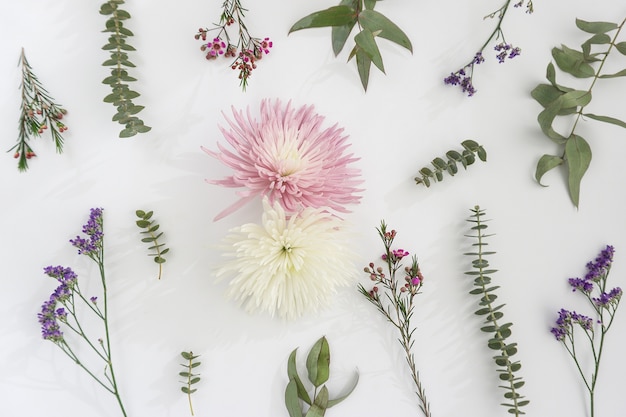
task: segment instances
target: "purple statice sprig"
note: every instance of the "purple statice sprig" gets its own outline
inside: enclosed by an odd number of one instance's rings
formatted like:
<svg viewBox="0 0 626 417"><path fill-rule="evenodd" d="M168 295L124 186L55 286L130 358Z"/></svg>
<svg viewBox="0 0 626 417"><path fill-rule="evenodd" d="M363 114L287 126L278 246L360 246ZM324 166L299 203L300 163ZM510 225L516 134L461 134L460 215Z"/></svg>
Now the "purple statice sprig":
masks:
<svg viewBox="0 0 626 417"><path fill-rule="evenodd" d="M513 0L505 0L502 6L498 9L484 17L484 19L493 19L497 18L498 22L487 39L478 51L468 63L448 76L444 78L444 83L447 85L459 86L464 94L465 93L470 97L474 95L477 91L473 84L473 78L475 66L485 62L484 51L493 40L501 39L501 42L494 46L495 56L499 63L503 63L508 59L513 59L521 54L521 48L517 47L512 44L506 42L502 28L503 24L504 18ZM533 7L532 0L521 0L512 5L516 8L522 7L526 3L526 13L533 13Z"/></svg>
<svg viewBox="0 0 626 417"><path fill-rule="evenodd" d="M70 267L56 266L46 266L43 273L57 280L58 285L47 300L42 305L38 318L43 339L51 341L57 346L75 363L107 391L115 396L123 416L127 415L122 402L113 366L109 333L109 323L106 281L104 263L104 253L103 208L92 208L88 222L82 227L83 237L79 236L69 241L81 254L88 257L98 265L102 287L102 302L98 303L98 296L84 294L79 285L78 276ZM105 369L102 373L89 367L84 360L84 351L72 347L76 340L85 344L104 365L94 369ZM96 318L86 315L90 310ZM66 339L66 334L73 335Z"/></svg>
<svg viewBox="0 0 626 417"><path fill-rule="evenodd" d="M358 290L400 333L399 341L403 348L413 381L416 387L416 393L420 403L419 407L426 417L430 417L430 410L428 401L417 370L414 356L411 350L414 342L413 336L416 329L411 322L415 306L414 297L419 294L424 281L416 256L412 256L411 265L404 267L401 261L410 255L408 251L401 249L392 249L393 242L396 236L396 230L387 231L387 224L383 221L377 230L385 248L381 258L386 264L386 268L378 267L372 262L363 269L374 284L371 290L367 290L362 284L358 284Z"/></svg>
<svg viewBox="0 0 626 417"><path fill-rule="evenodd" d="M231 64L231 68L239 72L238 77L243 91L245 91L252 73L257 67L258 61L268 54L273 46L273 42L268 36L262 39L251 36L245 22L245 13L247 9L243 8L240 0L225 0L222 6L223 10L218 24L214 24L215 28L199 28L194 38L203 42L200 48L205 54L207 60L214 60L219 57L234 58ZM236 23L237 29L237 41L232 41L230 30ZM208 40L208 32L216 30L217 34Z"/></svg>
<svg viewBox="0 0 626 417"><path fill-rule="evenodd" d="M568 282L573 291L578 291L586 298L593 311L593 317L589 317L576 312L563 309L559 311L555 326L550 329L556 340L562 343L570 356L574 361L589 395L590 403L590 415L594 417L594 397L600 364L607 333L613 323L623 292L620 287L615 287L608 291L607 282L613 261L614 247L608 244L594 260L586 264L587 272L583 278L569 278ZM591 375L585 372L577 354L580 350L575 342L581 339L575 337L576 329L582 330L586 337L582 339L588 341L594 364Z"/></svg>

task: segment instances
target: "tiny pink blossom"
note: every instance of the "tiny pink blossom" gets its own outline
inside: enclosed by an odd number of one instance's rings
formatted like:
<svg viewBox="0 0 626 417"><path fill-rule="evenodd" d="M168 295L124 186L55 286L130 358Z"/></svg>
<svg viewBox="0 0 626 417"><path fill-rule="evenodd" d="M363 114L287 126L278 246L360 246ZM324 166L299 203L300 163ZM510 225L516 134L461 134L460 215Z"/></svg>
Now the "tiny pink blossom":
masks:
<svg viewBox="0 0 626 417"><path fill-rule="evenodd" d="M358 203L361 197L356 195L361 190L355 187L362 182L359 169L349 166L358 159L351 154L346 154L349 145L342 129L335 126L322 129L324 117L315 113L313 105L293 108L290 101L285 107L278 99L272 103L268 100L262 100L260 111L260 121L253 117L248 109L245 117L242 111L232 109L234 120L226 119L231 129L219 128L232 150L218 142L218 153L202 147L203 151L233 169L234 174L221 180L206 180L211 184L247 189L238 193L241 199L217 215L215 221L230 214L257 196L267 195L271 202L278 201L287 212L294 213L306 207L327 207L338 212L349 212L345 205Z"/></svg>

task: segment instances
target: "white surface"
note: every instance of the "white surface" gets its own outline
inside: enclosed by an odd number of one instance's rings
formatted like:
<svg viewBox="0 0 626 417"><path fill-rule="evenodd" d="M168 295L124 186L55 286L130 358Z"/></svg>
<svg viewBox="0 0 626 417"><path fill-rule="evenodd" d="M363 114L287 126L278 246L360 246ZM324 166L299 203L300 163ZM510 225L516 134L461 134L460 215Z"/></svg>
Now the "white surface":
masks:
<svg viewBox="0 0 626 417"><path fill-rule="evenodd" d="M57 156L49 139L35 142L37 157L26 174L20 174L10 153L0 158L0 238L3 294L0 354L0 416L119 416L115 399L101 390L52 344L41 339L36 314L56 284L41 272L49 263L73 266L87 287L97 280L96 270L67 243L86 221L90 207L104 207L114 363L129 416L189 416L177 376L179 351L191 349L202 356L202 380L193 398L197 416L288 416L283 403L287 356L298 346L301 360L316 339L325 334L331 345L331 394L340 390L356 367L362 376L356 391L343 403L328 411L328 416L414 416L420 414L395 333L354 288L342 291L325 311L291 322L249 315L224 297L226 283L214 284L213 275L220 255L213 248L230 228L260 218L260 201L215 224L211 218L236 199L234 191L205 184L204 178L220 178L230 172L199 149L201 145L215 149L223 112L250 105L254 113L263 97L292 100L295 105L314 104L318 112L346 129L365 179L362 203L348 217L360 234L351 244L361 255L358 271L382 252L375 228L383 218L399 232L398 245L418 255L427 282L418 300L415 354L434 417L506 415L495 370L470 290L472 281L462 273L468 269L467 210L477 204L487 210L495 255L491 258L507 320L514 323L512 340L518 342L529 416L586 416L586 396L570 359L549 332L559 308L581 308L581 296L571 293L565 279L584 273L584 265L608 243L617 247L611 284L626 287L626 238L623 213L626 130L590 121L579 128L594 150L593 162L582 184L580 211L571 205L561 173L547 174L545 189L532 180L537 159L555 148L541 133L535 119L541 108L528 94L543 79L553 45L577 46L585 39L573 19L618 21L626 11L621 1L536 1L533 16L512 9L505 25L507 40L523 48L522 56L499 66L492 56L475 71L476 96L469 99L441 80L468 60L495 24L481 19L502 2L431 1L382 1L378 8L405 30L414 43L414 55L389 43L381 47L388 76L372 69L369 92L363 94L354 64L332 56L329 29L309 30L286 36L290 25L305 14L336 4L332 1L247 1L249 26L253 35L271 37L275 46L253 75L248 92L240 92L235 74L226 63L206 62L193 36L197 28L217 21L221 1L130 1L125 7L133 17L127 25L134 33L135 89L143 95L135 103L147 106L141 117L154 130L126 141L117 137L121 126L110 121L115 107L101 101L109 89L100 82L107 74L103 16L98 14L100 2L30 0L5 2L0 30L0 117L4 149L11 148L17 135L19 73L16 64L23 45L34 70L54 98L68 109L65 154ZM621 416L625 365L620 359L626 339L626 313L620 312L608 337L597 395L597 416ZM414 185L416 171L469 137L486 146L489 160L427 189ZM161 282L134 225L135 209L154 210L171 249ZM625 80L611 80L594 87L594 110L624 118Z"/></svg>

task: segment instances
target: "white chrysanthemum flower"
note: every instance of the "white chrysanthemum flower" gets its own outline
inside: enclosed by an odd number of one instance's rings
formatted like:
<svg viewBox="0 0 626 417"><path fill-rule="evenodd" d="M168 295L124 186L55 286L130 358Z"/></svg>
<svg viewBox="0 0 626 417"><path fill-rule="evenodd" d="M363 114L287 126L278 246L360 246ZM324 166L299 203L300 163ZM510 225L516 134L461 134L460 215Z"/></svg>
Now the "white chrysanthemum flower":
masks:
<svg viewBox="0 0 626 417"><path fill-rule="evenodd" d="M278 201L272 207L266 196L263 200L264 211L262 225L251 223L232 229L224 241L228 248L226 256L230 258L217 272L217 277L231 276L228 295L243 304L248 311L266 311L273 315L293 319L308 311L314 311L320 306L328 303L338 287L352 285L356 279L356 269L353 262L355 254L347 248L347 236L342 220L321 208L307 208L288 218Z"/></svg>

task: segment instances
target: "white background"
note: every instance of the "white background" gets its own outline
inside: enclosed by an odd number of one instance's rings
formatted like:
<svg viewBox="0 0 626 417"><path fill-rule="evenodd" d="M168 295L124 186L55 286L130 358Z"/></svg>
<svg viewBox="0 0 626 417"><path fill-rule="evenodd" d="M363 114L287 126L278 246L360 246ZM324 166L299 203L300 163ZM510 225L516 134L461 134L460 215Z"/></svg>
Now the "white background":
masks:
<svg viewBox="0 0 626 417"><path fill-rule="evenodd" d="M214 249L229 228L260 219L259 200L217 223L211 218L236 199L234 191L206 184L204 178L219 179L231 172L199 149L223 140L218 128L231 106L257 111L262 98L290 100L297 106L313 104L329 125L337 123L346 130L365 180L362 201L347 218L359 235L350 244L359 254L357 270L378 257L382 248L375 230L382 218L398 231L397 245L417 254L426 280L415 314L416 340L414 351L434 417L506 415L493 362L475 312L477 299L468 294L472 281L462 273L470 268L467 215L476 203L487 210L495 255L490 258L507 320L514 322L512 341L518 342L529 416L586 416L586 396L571 360L549 331L561 306L586 312L580 294L570 292L566 278L585 274L585 265L608 243L617 248L611 282L626 288L626 237L624 224L626 129L587 120L576 130L592 144L593 162L582 183L580 210L571 206L562 172L546 174L544 189L532 179L537 159L557 149L541 132L535 119L541 108L528 94L544 77L552 48L562 43L575 48L587 38L574 25L575 19L621 21L626 11L622 1L538 0L533 15L512 8L504 24L507 40L522 48L522 56L500 65L489 48L475 74L476 97L466 98L457 87L444 86L442 79L468 61L496 24L482 17L500 6L501 1L395 0L381 2L377 8L405 30L413 42L414 54L381 40L386 76L373 68L368 93L363 93L353 62L346 64L347 50L336 59L331 52L329 29L307 30L287 36L288 28L303 15L336 4L332 1L245 1L252 35L272 38L275 48L260 63L245 94L226 61L207 62L192 35L219 19L221 1L130 1L125 7L133 17L126 25L133 31L135 89L143 95L134 101L147 107L140 115L153 131L130 139L117 138L121 126L110 121L115 107L102 101L109 88L100 82L110 71L100 65L109 55L100 49L107 37L97 1L4 0L0 33L0 120L3 148L9 150L17 137L20 71L16 65L23 45L32 67L53 97L68 109L65 153L57 155L49 138L34 142L37 155L27 173L19 173L10 152L0 156L0 280L3 296L0 332L0 416L119 416L116 401L88 378L51 343L41 339L36 314L56 284L41 272L44 265L69 265L77 271L86 289L97 288L97 272L87 258L78 256L67 241L78 233L92 207L104 207L113 356L128 416L189 416L186 399L179 389L179 351L190 349L201 355L202 380L193 399L197 416L288 416L283 402L288 354L298 346L301 362L315 340L326 334L332 351L330 392L336 395L358 367L362 379L349 399L328 411L328 416L420 416L410 377L393 330L353 287L340 291L326 309L288 323L265 315L250 315L225 297L227 282L214 283L220 253ZM597 393L597 416L623 416L625 314L620 312L608 337ZM489 159L426 189L413 183L419 169L470 137L486 147ZM154 210L171 251L161 280L134 223L136 209ZM624 118L625 80L598 81L589 111ZM561 77L562 83L587 88L589 81ZM615 56L612 64L617 71L625 66L624 56Z"/></svg>

